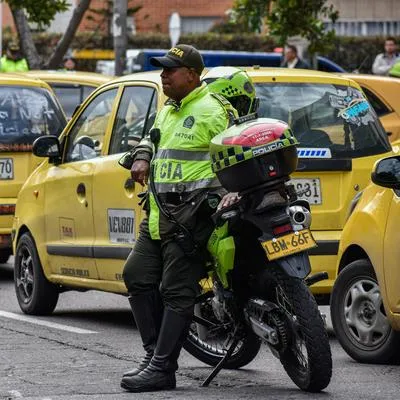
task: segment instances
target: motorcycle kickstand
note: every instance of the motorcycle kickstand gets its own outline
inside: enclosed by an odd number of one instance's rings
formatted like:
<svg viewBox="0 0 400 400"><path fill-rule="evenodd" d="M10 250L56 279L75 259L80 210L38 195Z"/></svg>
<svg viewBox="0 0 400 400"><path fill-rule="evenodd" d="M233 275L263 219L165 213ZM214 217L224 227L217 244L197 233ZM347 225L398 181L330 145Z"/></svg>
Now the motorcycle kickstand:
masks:
<svg viewBox="0 0 400 400"><path fill-rule="evenodd" d="M211 382L224 366L227 361L230 357L235 349L237 345L240 340L240 338L237 334L238 329L238 325L235 329L233 336L233 340L225 355L210 374L201 385L201 387L207 387Z"/></svg>

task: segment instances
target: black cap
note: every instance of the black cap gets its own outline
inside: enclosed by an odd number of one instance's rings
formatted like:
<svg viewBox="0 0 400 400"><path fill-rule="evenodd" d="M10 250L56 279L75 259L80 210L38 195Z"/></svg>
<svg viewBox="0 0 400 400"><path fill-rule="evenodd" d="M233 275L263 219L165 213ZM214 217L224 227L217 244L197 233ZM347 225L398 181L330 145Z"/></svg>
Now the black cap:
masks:
<svg viewBox="0 0 400 400"><path fill-rule="evenodd" d="M190 45L180 44L175 47L171 48L165 56L158 57L154 57L150 58L150 64L154 66L170 68L183 66L194 69L200 75L204 68L204 64L203 59L200 53L197 49Z"/></svg>

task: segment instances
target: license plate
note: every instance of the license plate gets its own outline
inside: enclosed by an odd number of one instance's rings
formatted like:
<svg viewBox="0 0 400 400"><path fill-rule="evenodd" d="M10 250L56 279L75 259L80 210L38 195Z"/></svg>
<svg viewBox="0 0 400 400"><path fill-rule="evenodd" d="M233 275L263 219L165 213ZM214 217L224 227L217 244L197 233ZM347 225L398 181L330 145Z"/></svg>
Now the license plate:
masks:
<svg viewBox="0 0 400 400"><path fill-rule="evenodd" d="M310 249L316 247L317 245L309 229L303 229L305 230L298 231L270 240L263 242L262 245L270 261L287 256Z"/></svg>
<svg viewBox="0 0 400 400"><path fill-rule="evenodd" d="M1 158L0 161L0 179L3 180L8 180L13 179L13 159L11 158Z"/></svg>
<svg viewBox="0 0 400 400"><path fill-rule="evenodd" d="M298 194L298 198L306 200L311 204L322 204L322 197L321 192L320 179L318 178L305 179L301 178L302 179L291 179L291 181L295 187L295 189Z"/></svg>

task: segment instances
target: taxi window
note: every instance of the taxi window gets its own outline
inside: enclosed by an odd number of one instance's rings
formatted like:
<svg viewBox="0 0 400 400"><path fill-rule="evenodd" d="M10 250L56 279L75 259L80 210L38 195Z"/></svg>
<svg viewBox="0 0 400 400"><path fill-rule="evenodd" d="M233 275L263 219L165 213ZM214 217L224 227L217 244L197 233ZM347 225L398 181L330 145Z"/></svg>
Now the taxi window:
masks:
<svg viewBox="0 0 400 400"><path fill-rule="evenodd" d="M67 162L86 160L98 157L101 153L108 122L112 110L112 106L118 90L119 89L115 88L101 93L90 102L75 123L68 136L68 142L65 160Z"/></svg>
<svg viewBox="0 0 400 400"><path fill-rule="evenodd" d="M300 148L312 149L317 148L326 150L309 154L317 154L322 158L354 158L383 153L390 150L390 145L384 130L374 110L360 91L353 87L329 84L302 84L276 83L274 84L256 84L257 95L260 99L259 116L283 120L289 124L300 143Z"/></svg>
<svg viewBox="0 0 400 400"><path fill-rule="evenodd" d="M68 119L70 119L77 105L81 104L86 98L96 87L91 86L76 84L69 84L51 83L52 88L60 102Z"/></svg>
<svg viewBox="0 0 400 400"><path fill-rule="evenodd" d="M112 135L109 154L114 154L128 151L136 145L140 140L149 130L153 125L157 109L157 101L156 90L152 88L143 86L127 86L124 90L118 110L117 116Z"/></svg>
<svg viewBox="0 0 400 400"><path fill-rule="evenodd" d="M366 97L378 116L381 117L392 112L372 91L367 88L363 86L361 86L363 90Z"/></svg>
<svg viewBox="0 0 400 400"><path fill-rule="evenodd" d="M8 86L0 86L0 151L30 151L32 144L36 138L48 134L59 136L66 124L65 118L61 110L51 94L48 90L40 88Z"/></svg>

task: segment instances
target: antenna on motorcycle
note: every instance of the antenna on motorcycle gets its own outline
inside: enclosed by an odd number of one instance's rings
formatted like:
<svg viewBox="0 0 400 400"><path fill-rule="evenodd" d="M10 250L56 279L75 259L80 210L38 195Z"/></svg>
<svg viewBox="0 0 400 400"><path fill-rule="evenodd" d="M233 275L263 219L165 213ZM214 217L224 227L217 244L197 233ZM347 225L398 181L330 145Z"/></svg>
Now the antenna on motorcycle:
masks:
<svg viewBox="0 0 400 400"><path fill-rule="evenodd" d="M237 118L237 119L234 120L235 125L239 125L244 123L250 121L254 120L258 118L258 113L256 112L254 113L248 114Z"/></svg>

